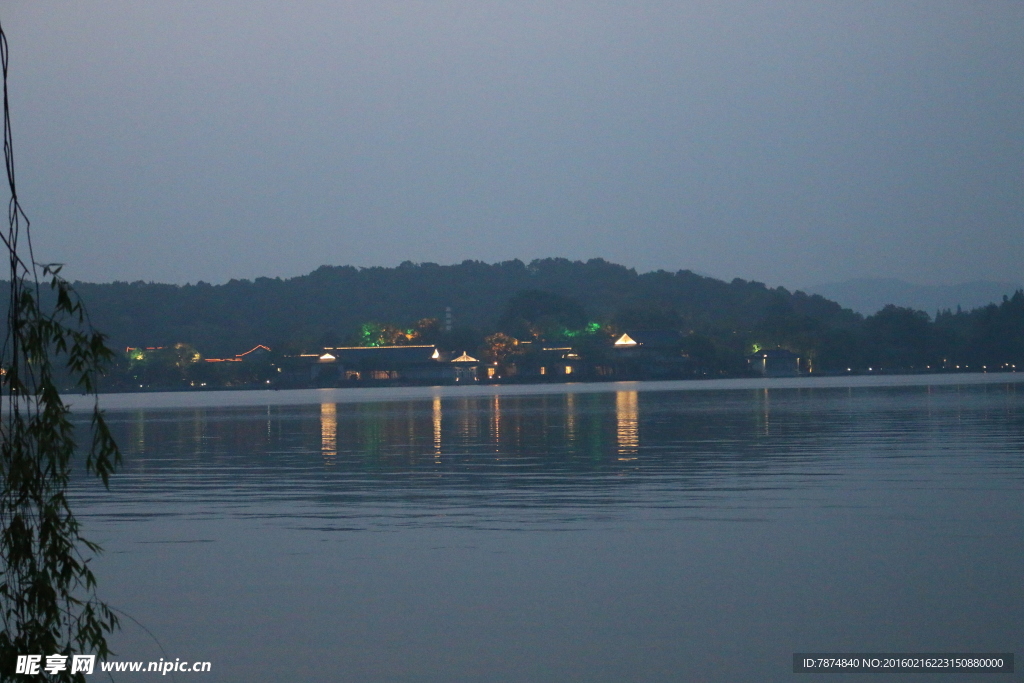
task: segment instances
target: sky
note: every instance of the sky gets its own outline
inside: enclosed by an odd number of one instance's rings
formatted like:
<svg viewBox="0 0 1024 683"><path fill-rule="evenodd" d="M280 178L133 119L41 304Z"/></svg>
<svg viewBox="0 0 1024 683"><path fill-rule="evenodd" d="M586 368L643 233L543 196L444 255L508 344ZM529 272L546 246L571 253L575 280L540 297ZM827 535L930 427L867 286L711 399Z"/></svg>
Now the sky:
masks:
<svg viewBox="0 0 1024 683"><path fill-rule="evenodd" d="M922 284L1024 279L1024 4L1018 1L642 2L467 1L391 2L125 2L51 3L11 0L0 11L10 50L10 98L18 185L39 260L66 263L65 275L84 281L224 282L232 278L293 277L326 265L391 266L404 262L600 257L644 271L687 269L728 280L737 277L790 287L861 277L895 277Z"/></svg>

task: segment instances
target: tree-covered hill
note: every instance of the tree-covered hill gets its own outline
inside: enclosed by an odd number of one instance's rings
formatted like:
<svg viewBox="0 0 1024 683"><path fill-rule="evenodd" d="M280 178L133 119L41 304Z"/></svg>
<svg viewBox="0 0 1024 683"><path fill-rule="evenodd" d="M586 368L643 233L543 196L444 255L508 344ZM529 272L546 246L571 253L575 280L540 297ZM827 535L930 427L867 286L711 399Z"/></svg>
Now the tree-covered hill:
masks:
<svg viewBox="0 0 1024 683"><path fill-rule="evenodd" d="M446 307L452 308L455 326L485 332L494 329L513 296L525 290L546 290L577 301L595 321L605 324L619 319L646 327L672 325L684 332L740 335L750 331L767 318L807 318L826 326L855 324L860 317L819 296L808 296L737 279L729 283L685 271L643 273L599 259L584 262L545 258L528 264L516 260L493 264L471 261L447 266L406 262L395 268L365 268L324 266L307 275L288 279L233 280L223 285L191 284L182 286L150 283L75 284L89 306L94 325L107 333L115 346L160 346L185 341L210 356L234 354L260 343L297 352L345 342L368 320L407 325L424 318L444 318Z"/></svg>
<svg viewBox="0 0 1024 683"><path fill-rule="evenodd" d="M74 283L89 308L93 326L107 334L113 347L167 347L142 377L129 356L120 359L108 378L111 387L193 385L212 382L242 385L254 378L196 375L181 369L199 358L230 358L259 344L271 347L275 358L318 351L326 346L428 343L459 355L465 350L491 362L507 353L516 339L567 342L589 358L599 358L616 333L640 330L669 332L679 338L677 352L686 356L698 376L742 374L746 368L745 356L758 349L784 348L797 353L814 372L890 372L1024 368L1024 291L973 311L940 311L933 320L926 312L889 305L867 318L820 296L738 279L726 282L687 271L643 273L596 258L586 262L546 258L526 264L518 260L492 264L470 261L454 265L404 263L394 268L322 267L307 275L288 279L233 280L225 284ZM446 309L453 311L453 330L445 331Z"/></svg>

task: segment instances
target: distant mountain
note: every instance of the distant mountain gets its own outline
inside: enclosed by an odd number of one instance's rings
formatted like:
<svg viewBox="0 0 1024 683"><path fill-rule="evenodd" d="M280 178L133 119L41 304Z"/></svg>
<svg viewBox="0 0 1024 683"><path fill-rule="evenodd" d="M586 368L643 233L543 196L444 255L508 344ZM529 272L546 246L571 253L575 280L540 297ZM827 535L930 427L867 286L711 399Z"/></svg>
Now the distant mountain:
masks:
<svg viewBox="0 0 1024 683"><path fill-rule="evenodd" d="M940 309L950 309L955 312L958 305L965 311L995 303L1001 302L1004 295L1011 295L1018 289L1023 289L1024 285L1008 282L976 281L953 285L917 285L897 279L879 279L858 278L835 283L821 284L803 289L810 294L818 294L865 315L873 314L888 304L922 310L933 316Z"/></svg>
<svg viewBox="0 0 1024 683"><path fill-rule="evenodd" d="M551 257L526 263L516 260L492 264L475 261L449 265L405 262L395 268L324 266L306 275L288 279L233 280L220 286L200 282L183 286L142 282L74 283L90 310L90 320L121 353L109 377L110 387L169 386L220 385L269 379L242 363L233 375L211 370L182 375L201 354L208 359L232 358L261 344L277 360L330 347L415 342L435 345L443 351L484 357L504 341L487 340L494 332L569 346L600 359L614 333L627 330L674 337L698 375L735 376L748 372L748 355L756 349L790 351L812 363L815 372L896 372L982 366L1006 369L1024 366L1024 290L1015 295L1013 283L974 282L955 287L916 286L899 280L856 280L813 288L829 297L738 279L727 282L685 270L642 272L596 258L585 262ZM158 352L152 372L137 365L150 350ZM871 316L890 302L904 307ZM0 310L8 299L0 281ZM929 320L938 308L954 312Z"/></svg>
<svg viewBox="0 0 1024 683"><path fill-rule="evenodd" d="M78 292L88 304L92 323L117 347L164 346L186 341L211 357L231 356L263 343L275 349L307 351L349 342L367 322L388 323L407 328L426 318L445 320L448 307L454 317L453 329L474 330L481 335L495 330L512 299L522 292L541 291L568 298L585 310L590 322L618 321L634 328L665 328L714 336L740 353L747 343L746 338L763 321L774 326L752 342L779 338L785 324L829 326L854 323L838 304L818 297L737 279L730 282L699 276L689 271L644 273L597 258L584 262L555 258L526 263L516 260L493 264L471 261L450 265L406 262L394 268L324 266L307 275L286 279L233 280L220 286L200 283L183 286L140 282L75 283Z"/></svg>

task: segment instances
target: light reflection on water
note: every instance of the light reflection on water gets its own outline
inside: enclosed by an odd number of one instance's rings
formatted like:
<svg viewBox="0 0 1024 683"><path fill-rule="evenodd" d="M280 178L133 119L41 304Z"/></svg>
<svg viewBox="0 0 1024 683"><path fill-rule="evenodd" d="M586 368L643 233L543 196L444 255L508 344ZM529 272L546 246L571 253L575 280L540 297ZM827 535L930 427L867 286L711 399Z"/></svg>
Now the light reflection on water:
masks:
<svg viewBox="0 0 1024 683"><path fill-rule="evenodd" d="M262 500L331 503L429 497L432 504L501 506L548 505L556 495L560 505L605 504L612 495L620 505L646 507L684 504L677 492L746 489L817 489L822 475L856 476L858 469L881 458L926 459L933 465L950 464L949 457L969 457L973 467L1011 467L1011 462L977 462L997 455L976 452L978 443L1002 443L1019 437L1020 419L1016 387L978 389L966 395L958 389L831 390L770 392L765 390L700 394L642 394L635 391L539 397L485 397L423 401L136 412L109 416L126 454L127 465L115 481L113 496L95 492L94 502L114 499L137 508L139 495L156 502L216 500L248 496L255 515ZM176 514L163 508L150 510L154 514Z"/></svg>
<svg viewBox="0 0 1024 683"><path fill-rule="evenodd" d="M385 402L133 411L108 416L127 458L109 493L84 484L74 492L87 521L110 551L100 566L123 580L120 596L192 651L207 651L224 673L210 680L273 680L297 675L265 659L351 645L337 669L358 680L789 680L788 659L794 651L1014 650L1023 613L1019 575L1024 569L1024 402L1016 384L976 386L866 387L700 392L618 392L447 397ZM291 602L274 606L259 623L309 613L309 626L267 642L266 625L241 631L267 651L256 668L222 631L236 612L260 611L263 598L231 592L236 581L287 594ZM192 585L201 619L129 588L152 577L161 590ZM460 637L443 643L421 634L389 645L389 633L429 627ZM376 624L360 635L334 620L337 614ZM571 617L594 638L584 646L564 622ZM535 641L521 630L527 622L546 635ZM748 648L744 659L722 660L739 645ZM529 619L509 615L539 600ZM286 577L266 588L265 575Z"/></svg>
<svg viewBox="0 0 1024 683"><path fill-rule="evenodd" d="M337 454L337 415L336 404L330 403L325 403L320 406L321 440L321 449L325 464L329 465L334 464ZM272 421L268 419L267 423L268 437L272 434Z"/></svg>

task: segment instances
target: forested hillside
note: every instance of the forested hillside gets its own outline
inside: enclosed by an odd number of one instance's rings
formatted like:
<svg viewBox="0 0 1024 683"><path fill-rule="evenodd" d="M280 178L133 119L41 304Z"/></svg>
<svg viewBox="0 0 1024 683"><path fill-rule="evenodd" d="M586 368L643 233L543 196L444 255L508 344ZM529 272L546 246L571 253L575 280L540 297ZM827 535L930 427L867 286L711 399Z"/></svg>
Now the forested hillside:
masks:
<svg viewBox="0 0 1024 683"><path fill-rule="evenodd" d="M307 275L289 279L233 280L223 285L193 284L182 286L138 282L105 284L75 283L87 303L96 327L106 332L115 346L160 346L185 341L208 355L235 354L260 343L292 351L311 350L352 339L364 322L375 321L408 326L423 318L444 318L446 306L452 309L455 327L485 333L493 330L513 295L526 290L550 291L578 302L593 320L605 324L620 320L627 324L720 334L750 330L767 317L806 316L831 325L854 324L859 317L818 296L807 296L740 280L727 283L687 271L643 273L598 259L582 262L548 258L527 264L517 260L494 264L470 261L451 266L405 263L395 268L322 267Z"/></svg>
<svg viewBox="0 0 1024 683"><path fill-rule="evenodd" d="M317 351L326 346L429 343L448 351L495 355L493 333L505 333L505 339L560 341L594 348L629 330L665 330L679 333L681 352L693 360L703 375L744 373L744 356L757 349L786 348L799 354L815 372L878 372L1024 368L1024 292L975 311L941 311L934 319L922 311L890 306L867 318L824 298L738 279L728 283L687 271L643 273L598 259L583 262L549 258L527 264L517 260L494 264L470 261L448 266L406 263L394 268L321 267L308 275L287 279L234 280L220 286L201 283L182 286L139 282L103 284L76 283L96 328L108 334L112 347L177 347L166 361L167 367L188 365L184 358L232 357L261 343L272 348L275 357ZM446 308L452 310L453 330L445 331ZM126 377L134 376L130 359L122 359Z"/></svg>

